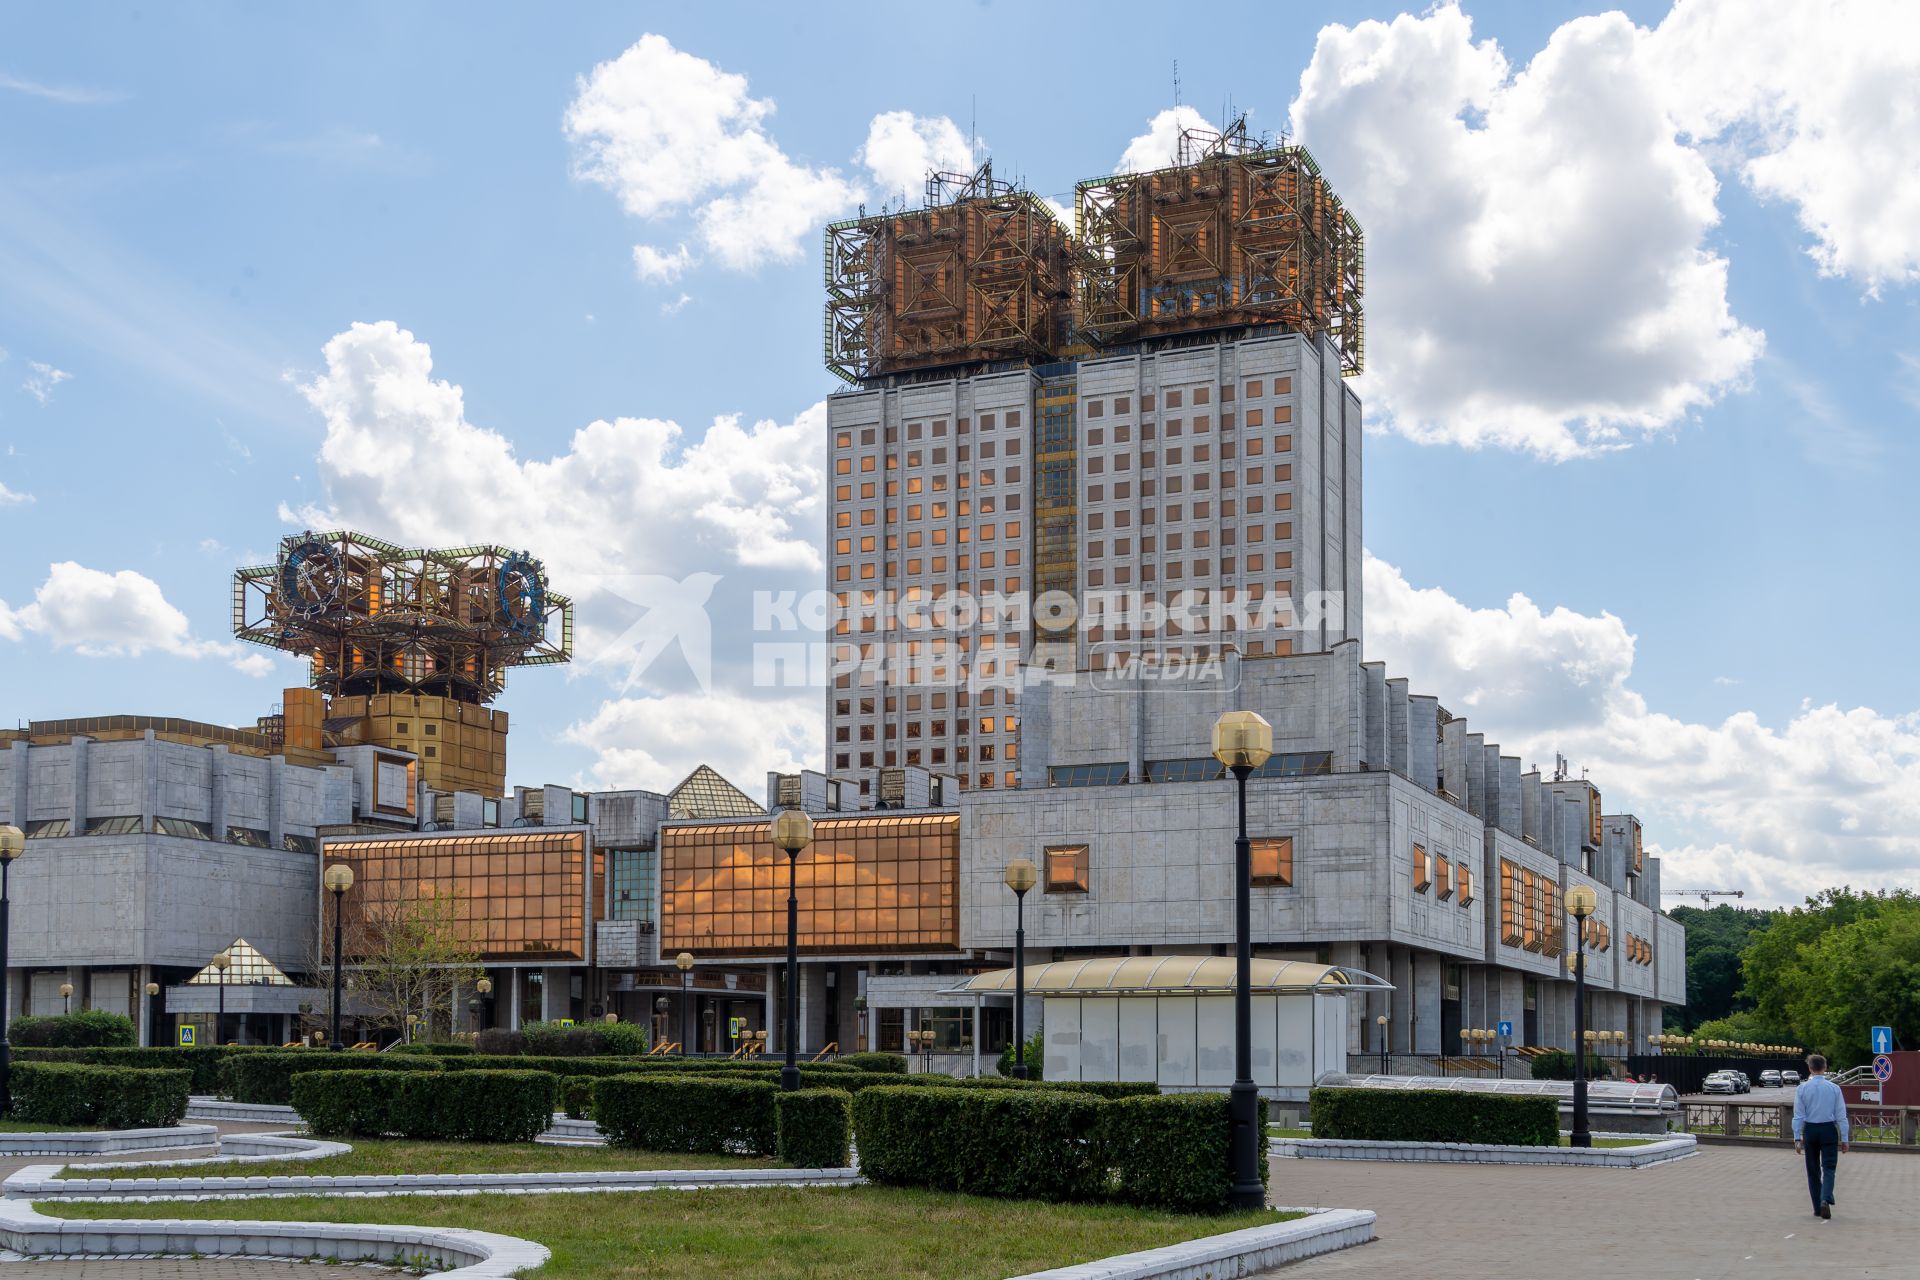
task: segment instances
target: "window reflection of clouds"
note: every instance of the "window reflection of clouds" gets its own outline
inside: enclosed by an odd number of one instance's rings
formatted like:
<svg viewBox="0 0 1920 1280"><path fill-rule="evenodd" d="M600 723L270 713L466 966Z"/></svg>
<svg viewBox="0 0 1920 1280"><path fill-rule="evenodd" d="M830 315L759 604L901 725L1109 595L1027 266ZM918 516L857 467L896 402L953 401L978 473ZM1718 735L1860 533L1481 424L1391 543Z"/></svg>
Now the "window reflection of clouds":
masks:
<svg viewBox="0 0 1920 1280"><path fill-rule="evenodd" d="M953 948L957 946L958 816L946 814L816 820L813 843L800 855L796 868L800 945L811 950L844 951L908 948ZM771 952L785 947L786 856L772 847L765 822L667 828L661 840L663 951L683 947L699 951Z"/></svg>
<svg viewBox="0 0 1920 1280"><path fill-rule="evenodd" d="M356 882L343 903L349 937L392 903L451 894L455 903L455 923L463 943L486 959L504 961L530 958L585 960L585 833L576 831L546 833L507 833L328 843L324 860L353 866Z"/></svg>

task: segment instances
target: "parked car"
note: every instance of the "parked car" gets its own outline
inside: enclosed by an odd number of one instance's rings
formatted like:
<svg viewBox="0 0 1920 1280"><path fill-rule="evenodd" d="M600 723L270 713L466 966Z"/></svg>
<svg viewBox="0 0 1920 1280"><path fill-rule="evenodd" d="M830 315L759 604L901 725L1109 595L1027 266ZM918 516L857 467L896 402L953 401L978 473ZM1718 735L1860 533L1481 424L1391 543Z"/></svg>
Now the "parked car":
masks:
<svg viewBox="0 0 1920 1280"><path fill-rule="evenodd" d="M1759 1083L1761 1087L1781 1087L1784 1082L1782 1072L1774 1069L1767 1069L1760 1072Z"/></svg>
<svg viewBox="0 0 1920 1280"><path fill-rule="evenodd" d="M1800 1074L1795 1070L1788 1069L1781 1072L1781 1082L1784 1086L1795 1087L1801 1082Z"/></svg>
<svg viewBox="0 0 1920 1280"><path fill-rule="evenodd" d="M1740 1090L1733 1072L1723 1070L1710 1073L1705 1078L1702 1085L1702 1091L1709 1094L1716 1093L1737 1094Z"/></svg>
<svg viewBox="0 0 1920 1280"><path fill-rule="evenodd" d="M1751 1091L1752 1086L1750 1078L1743 1072L1735 1070L1729 1073L1734 1077L1738 1093L1747 1093Z"/></svg>

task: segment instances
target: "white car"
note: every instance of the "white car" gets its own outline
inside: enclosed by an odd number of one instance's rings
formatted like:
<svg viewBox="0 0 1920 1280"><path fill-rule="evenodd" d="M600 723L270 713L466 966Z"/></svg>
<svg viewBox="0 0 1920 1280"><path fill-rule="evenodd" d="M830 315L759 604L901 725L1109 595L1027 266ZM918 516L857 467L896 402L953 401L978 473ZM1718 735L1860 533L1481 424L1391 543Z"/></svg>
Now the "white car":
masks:
<svg viewBox="0 0 1920 1280"><path fill-rule="evenodd" d="M1704 1093L1721 1093L1734 1094L1740 1092L1739 1085L1731 1071L1716 1071L1708 1075L1703 1082L1702 1089Z"/></svg>

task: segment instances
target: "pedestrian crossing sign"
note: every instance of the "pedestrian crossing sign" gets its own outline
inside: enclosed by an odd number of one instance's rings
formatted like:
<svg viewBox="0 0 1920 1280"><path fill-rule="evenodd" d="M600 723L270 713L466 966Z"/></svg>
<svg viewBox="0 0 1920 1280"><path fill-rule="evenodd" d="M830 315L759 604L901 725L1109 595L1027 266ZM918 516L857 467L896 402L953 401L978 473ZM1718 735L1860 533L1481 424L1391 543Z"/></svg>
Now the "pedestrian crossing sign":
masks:
<svg viewBox="0 0 1920 1280"><path fill-rule="evenodd" d="M183 1024L177 1028L177 1039L178 1047L185 1048L195 1047L195 1040L196 1028L191 1024Z"/></svg>

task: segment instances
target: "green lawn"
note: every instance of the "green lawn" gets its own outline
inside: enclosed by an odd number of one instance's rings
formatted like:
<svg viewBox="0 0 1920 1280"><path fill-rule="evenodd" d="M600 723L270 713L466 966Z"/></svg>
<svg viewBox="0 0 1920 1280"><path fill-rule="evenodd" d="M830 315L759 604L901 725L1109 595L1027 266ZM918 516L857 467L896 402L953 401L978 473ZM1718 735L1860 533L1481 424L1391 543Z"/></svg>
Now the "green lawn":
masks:
<svg viewBox="0 0 1920 1280"><path fill-rule="evenodd" d="M175 1203L40 1203L41 1211L68 1218L166 1217L268 1219L452 1226L504 1233L544 1243L554 1255L537 1280L735 1280L747 1276L802 1280L995 1280L1290 1217L1272 1211L1200 1217L1105 1206L1041 1204L878 1187L845 1188L775 1188L604 1194L371 1198L303 1198Z"/></svg>
<svg viewBox="0 0 1920 1280"><path fill-rule="evenodd" d="M284 1160L263 1164L118 1169L110 1176L175 1178L271 1174L340 1176L445 1173L487 1173L584 1171L626 1171L774 1167L773 1159L729 1156L669 1154L608 1147L438 1142L358 1138L351 1140L351 1153L305 1160ZM64 1169L61 1177L88 1177L85 1165Z"/></svg>

